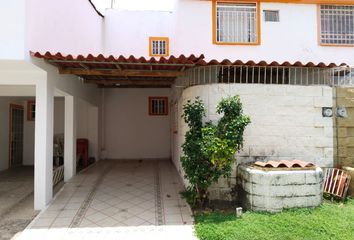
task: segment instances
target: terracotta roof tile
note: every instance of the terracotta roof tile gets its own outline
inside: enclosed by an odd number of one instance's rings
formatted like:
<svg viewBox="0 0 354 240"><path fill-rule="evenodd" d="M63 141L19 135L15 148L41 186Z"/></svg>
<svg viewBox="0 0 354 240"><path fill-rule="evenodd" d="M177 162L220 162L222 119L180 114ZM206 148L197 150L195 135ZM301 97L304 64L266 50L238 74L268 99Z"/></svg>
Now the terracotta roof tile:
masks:
<svg viewBox="0 0 354 240"><path fill-rule="evenodd" d="M271 160L267 162L262 162L258 161L253 164L256 166L267 168L303 168L316 166L312 163L311 163L299 160L290 160L292 161L287 160L283 160L277 161Z"/></svg>
<svg viewBox="0 0 354 240"><path fill-rule="evenodd" d="M287 61L280 63L276 61L268 62L263 60L258 62L250 60L245 62L241 60L235 60L235 61L227 59L220 61L214 59L209 61L204 61L204 55L196 56L192 54L189 56L182 55L178 56L170 55L172 56L166 58L164 57L156 58L152 57L147 59L144 57L138 57L132 56L126 57L121 55L116 57L111 55L107 56L100 54L96 56L89 54L86 56L80 55L74 56L70 54L68 55L64 55L59 52L55 54L48 52L44 53L36 52L31 52L31 55L35 57L40 58L51 61L64 61L68 63L60 63L68 67L75 67L75 61L80 62L80 61L91 62L101 62L105 63L110 62L115 62L131 64L135 63L137 64L141 63L162 64L183 64L197 66L227 65L236 65L240 66L244 65L253 66L260 66L264 67L269 66L277 67L275 66L292 67L290 66L299 67L307 67L330 68L341 66L346 66L347 64L343 63L338 65L334 63L326 64L322 62L317 64L312 62L307 62L305 63L298 61L291 63Z"/></svg>

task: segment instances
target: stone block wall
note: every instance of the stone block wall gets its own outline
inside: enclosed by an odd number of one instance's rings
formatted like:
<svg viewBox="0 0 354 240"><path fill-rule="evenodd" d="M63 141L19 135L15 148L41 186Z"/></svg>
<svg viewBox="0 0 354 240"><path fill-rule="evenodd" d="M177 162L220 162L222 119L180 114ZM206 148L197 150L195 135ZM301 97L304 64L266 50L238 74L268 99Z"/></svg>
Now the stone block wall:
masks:
<svg viewBox="0 0 354 240"><path fill-rule="evenodd" d="M243 166L240 166L238 173L238 199L244 208L256 211L279 212L285 209L305 207L317 207L322 203L322 199L323 191L322 192L323 175L322 171L319 167L314 170L276 171L265 171Z"/></svg>
<svg viewBox="0 0 354 240"><path fill-rule="evenodd" d="M207 115L205 120L217 121L220 117L216 112L216 105L224 96L239 95L243 104L244 113L250 116L252 123L246 128L245 135L244 147L237 155L237 164L259 161L276 160L288 160L297 159L311 162L321 167L329 167L333 165L334 127L333 118L322 118L322 107L333 107L333 95L331 87L323 86L266 85L258 84L213 84L209 85L200 85L187 88L176 98L177 108L177 116L182 116L182 107L188 100L192 100L199 96L204 102L207 107ZM231 191L236 183L236 165L230 179L222 179L210 189L210 199L232 200ZM183 173L179 162L182 152L181 146L184 141L184 136L188 128L182 118L178 117L176 125L178 130L174 137L174 143L173 160L182 177Z"/></svg>

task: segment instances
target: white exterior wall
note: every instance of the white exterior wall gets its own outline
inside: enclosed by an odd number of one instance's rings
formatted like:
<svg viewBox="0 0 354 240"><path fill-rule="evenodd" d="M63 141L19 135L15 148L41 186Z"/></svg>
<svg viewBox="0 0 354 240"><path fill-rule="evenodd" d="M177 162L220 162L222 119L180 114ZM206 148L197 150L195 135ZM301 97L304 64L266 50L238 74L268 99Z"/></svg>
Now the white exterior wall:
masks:
<svg viewBox="0 0 354 240"><path fill-rule="evenodd" d="M149 116L148 109L148 96L165 96L170 97L170 89L105 89L105 108L104 123L105 133L105 147L108 159L169 159L171 155L170 150L170 119L169 115L165 116Z"/></svg>
<svg viewBox="0 0 354 240"><path fill-rule="evenodd" d="M10 1L1 1L0 6L0 30L1 28L0 37L0 59L8 59L10 60L23 59L25 55L25 0L12 0Z"/></svg>
<svg viewBox="0 0 354 240"><path fill-rule="evenodd" d="M59 1L37 0L26 0L26 41L27 49L31 51L38 51L43 53L49 51L53 53L60 52L64 54L82 54L86 55L90 53L95 55L102 53L102 36L103 18L98 15L90 4L88 0L63 0Z"/></svg>
<svg viewBox="0 0 354 240"><path fill-rule="evenodd" d="M148 36L161 36L170 38L170 54L176 56L181 54L188 55L193 54L197 55L204 54L207 60L216 59L220 61L224 59L249 61L248 60L260 61L264 60L270 62L275 61L282 62L287 61L294 62L298 61L307 62L311 61L316 63L321 62L329 63L334 62L338 64L343 62L353 65L353 59L349 53L354 53L354 48L348 47L326 47L318 45L317 30L317 4L262 3L261 4L261 45L257 46L223 45L212 45L212 1L186 0L178 0L172 13L154 11L129 11L107 10L105 17L105 54L122 54L148 57ZM280 10L280 22L264 22L263 15L263 10Z"/></svg>
<svg viewBox="0 0 354 240"><path fill-rule="evenodd" d="M104 30L105 34L104 40L105 52L106 55L113 55L118 57L119 55L128 56L132 55L137 57L144 56L149 56L149 37L162 37L166 36L170 38L170 42L175 42L178 40L173 38L174 28L175 24L173 18L174 16L172 12L152 11L130 11L126 10L106 9Z"/></svg>
<svg viewBox="0 0 354 240"><path fill-rule="evenodd" d="M333 166L333 118L322 118L322 107L333 107L333 101L332 88L324 86L291 86L283 85L213 84L211 85L202 85L190 87L184 90L181 97L178 100L178 116L182 116L182 107L188 100L192 100L199 95L205 104L207 109L206 120L216 121L221 117L216 112L216 104L224 97L235 95L239 95L243 104L244 113L250 116L252 123L246 127L243 149L238 153L237 163L242 163L271 160L287 160L298 159L314 163L322 167ZM173 160L179 171L183 176L179 160L181 156L182 152L181 146L184 141L184 137L187 127L182 118L178 118L178 134L175 146ZM221 179L218 187L224 187L229 188L228 183ZM235 184L236 172L234 170L230 184Z"/></svg>

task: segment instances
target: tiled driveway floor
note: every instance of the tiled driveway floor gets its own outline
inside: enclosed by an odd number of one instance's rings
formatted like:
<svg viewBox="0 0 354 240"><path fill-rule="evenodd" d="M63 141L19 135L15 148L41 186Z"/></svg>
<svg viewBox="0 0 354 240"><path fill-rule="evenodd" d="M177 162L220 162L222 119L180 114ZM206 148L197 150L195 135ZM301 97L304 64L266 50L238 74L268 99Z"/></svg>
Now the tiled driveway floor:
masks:
<svg viewBox="0 0 354 240"><path fill-rule="evenodd" d="M191 211L185 200L180 197L179 192L184 188L175 169L170 161L121 161L107 160L102 161L75 177L67 183L50 206L35 219L28 228L20 235L18 239L117 239L195 239L193 235L193 221Z"/></svg>

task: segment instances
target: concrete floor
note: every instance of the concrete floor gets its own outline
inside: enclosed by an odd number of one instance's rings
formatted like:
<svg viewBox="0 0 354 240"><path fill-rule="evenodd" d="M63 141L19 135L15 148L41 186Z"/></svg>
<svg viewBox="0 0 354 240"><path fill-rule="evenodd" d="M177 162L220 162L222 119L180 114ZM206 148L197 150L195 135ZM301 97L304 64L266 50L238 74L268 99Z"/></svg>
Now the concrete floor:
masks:
<svg viewBox="0 0 354 240"><path fill-rule="evenodd" d="M23 233L16 238L16 240L43 239L73 239L77 240L82 239L86 240L91 239L130 239L184 239L188 240L195 239L193 227L193 219L191 211L188 205L179 193L184 188L179 176L172 163L168 161L137 161L133 160L121 161L106 160L99 162L76 176L66 184L46 210L41 212Z"/></svg>
<svg viewBox="0 0 354 240"><path fill-rule="evenodd" d="M22 231L33 219L38 213L38 211L34 211L33 206L33 183L34 171L33 167L27 166L22 166L20 167L16 167L0 172L0 240L7 240L12 238L17 233Z"/></svg>

